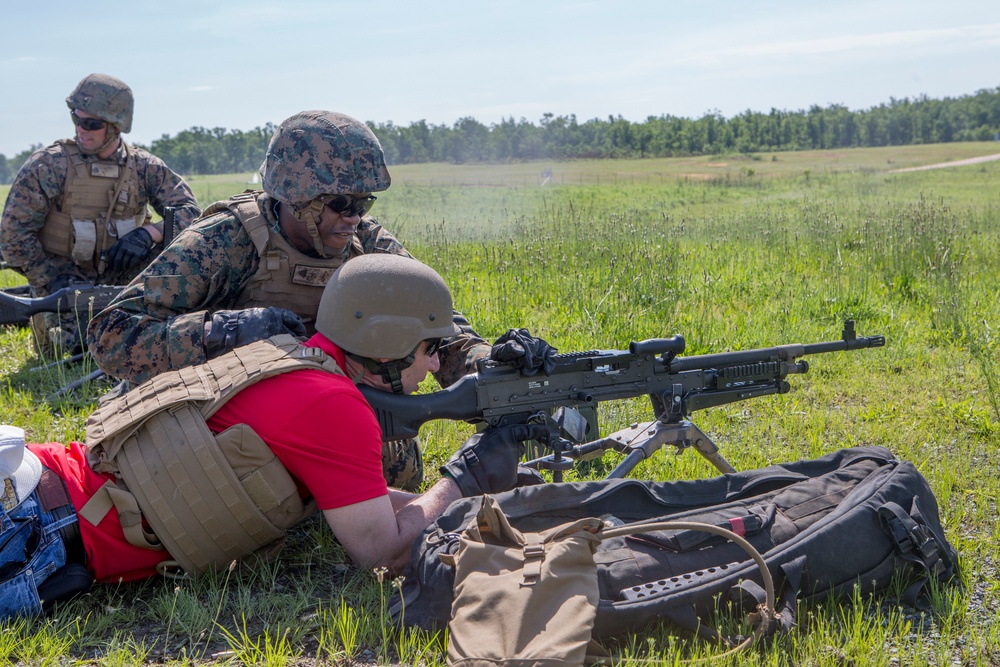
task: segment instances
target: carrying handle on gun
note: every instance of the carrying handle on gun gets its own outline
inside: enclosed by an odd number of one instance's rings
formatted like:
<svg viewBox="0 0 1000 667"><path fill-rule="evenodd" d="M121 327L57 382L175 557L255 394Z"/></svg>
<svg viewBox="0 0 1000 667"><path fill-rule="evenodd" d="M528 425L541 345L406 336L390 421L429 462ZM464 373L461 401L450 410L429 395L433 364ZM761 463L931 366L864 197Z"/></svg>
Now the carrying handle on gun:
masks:
<svg viewBox="0 0 1000 667"><path fill-rule="evenodd" d="M629 345L629 352L634 355L662 355L663 360L668 362L676 356L682 354L685 350L685 339L680 334L676 334L668 338L663 338L649 339L641 341L632 341Z"/></svg>

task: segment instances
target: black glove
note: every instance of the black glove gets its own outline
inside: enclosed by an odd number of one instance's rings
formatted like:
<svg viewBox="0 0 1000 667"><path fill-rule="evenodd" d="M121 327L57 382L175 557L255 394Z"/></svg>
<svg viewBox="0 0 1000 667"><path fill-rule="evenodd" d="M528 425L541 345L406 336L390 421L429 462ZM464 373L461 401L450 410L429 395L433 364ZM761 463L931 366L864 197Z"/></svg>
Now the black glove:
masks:
<svg viewBox="0 0 1000 667"><path fill-rule="evenodd" d="M79 276L70 274L60 274L48 283L44 288L47 294L51 294L63 288L73 285L78 285L84 283L88 285L92 283Z"/></svg>
<svg viewBox="0 0 1000 667"><path fill-rule="evenodd" d="M555 366L554 357L557 351L543 339L532 337L526 328L509 330L494 343L490 353L491 360L510 364L521 370L524 375L529 376L537 374L541 369L545 374L550 376Z"/></svg>
<svg viewBox="0 0 1000 667"><path fill-rule="evenodd" d="M456 483L465 497L508 491L518 484L519 460L523 453L525 441L536 440L547 442L549 434L548 428L540 424L515 424L517 425L490 428L469 438L445 465L440 468L441 474L450 476Z"/></svg>
<svg viewBox="0 0 1000 667"><path fill-rule="evenodd" d="M149 256L154 244L151 234L141 226L129 232L115 242L107 251L108 269L116 273L124 273L132 270Z"/></svg>
<svg viewBox="0 0 1000 667"><path fill-rule="evenodd" d="M220 310L211 314L211 326L205 337L205 346L206 354L209 359L214 358L236 347L281 334L290 334L301 337L306 335L306 329L300 318L293 312L283 308L271 306L264 308L251 308L239 310Z"/></svg>

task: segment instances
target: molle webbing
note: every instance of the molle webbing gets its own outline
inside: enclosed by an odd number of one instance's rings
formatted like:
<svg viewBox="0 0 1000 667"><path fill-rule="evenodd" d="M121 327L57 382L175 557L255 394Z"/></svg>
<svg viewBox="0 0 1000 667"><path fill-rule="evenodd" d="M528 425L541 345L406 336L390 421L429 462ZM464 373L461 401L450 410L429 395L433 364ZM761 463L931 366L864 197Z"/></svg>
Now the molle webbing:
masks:
<svg viewBox="0 0 1000 667"><path fill-rule="evenodd" d="M251 237L260 259L258 269L241 292L234 308L266 307L278 303L297 314L305 324L309 335L315 332L314 323L323 290L333 272L347 260L343 257L331 258L309 257L292 246L281 233L276 232L261 213L254 193L244 193L212 206L205 214L228 209L241 223ZM355 235L347 257L353 257L364 253L361 243Z"/></svg>
<svg viewBox="0 0 1000 667"><path fill-rule="evenodd" d="M200 402L200 412L207 419L237 392L260 380L289 371L312 368L343 374L335 362L318 348L302 347L292 335L280 335L237 348L206 363L160 374L103 406L87 419L87 445L101 444L108 457L113 458L118 452L109 448L139 427L145 419L159 411L172 408L185 402Z"/></svg>
<svg viewBox="0 0 1000 667"><path fill-rule="evenodd" d="M134 493L148 523L168 551L189 574L195 575L246 556L281 538L285 528L273 524L255 504L197 411L190 405L183 405L177 409L159 412L144 423L144 428L126 442L117 459L123 480ZM296 492L294 483L290 479L275 491ZM289 498L275 498L279 503Z"/></svg>
<svg viewBox="0 0 1000 667"><path fill-rule="evenodd" d="M124 144L127 156L125 166L119 165L116 159L102 160L85 160L74 142L60 142L69 162L59 210L50 210L39 234L40 241L47 252L64 257L70 257L83 268L92 269L99 264L100 253L108 248L122 235L148 222L148 214L145 200L141 195L134 149ZM108 229L113 226L116 231L112 234Z"/></svg>
<svg viewBox="0 0 1000 667"><path fill-rule="evenodd" d="M288 527L314 511L315 505L303 506L293 479L259 436L248 426L241 423L215 436L208 428L205 420L241 390L262 379L293 370L313 369L342 374L335 361L317 348L300 347L292 336L283 335L241 347L202 365L162 374L103 406L88 419L87 439L88 457L96 471L117 471L158 539L185 570L193 576L215 567L222 567L281 539ZM96 524L110 506L98 493L81 511L81 516ZM146 535L125 532L135 545L155 549ZM125 507L112 498L120 513Z"/></svg>

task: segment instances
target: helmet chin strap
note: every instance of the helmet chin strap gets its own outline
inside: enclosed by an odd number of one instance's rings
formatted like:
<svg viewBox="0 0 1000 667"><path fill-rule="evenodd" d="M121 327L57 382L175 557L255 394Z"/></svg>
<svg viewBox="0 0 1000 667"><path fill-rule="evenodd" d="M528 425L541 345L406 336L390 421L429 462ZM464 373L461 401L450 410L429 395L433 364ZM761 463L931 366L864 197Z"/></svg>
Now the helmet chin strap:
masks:
<svg viewBox="0 0 1000 667"><path fill-rule="evenodd" d="M406 358L384 362L380 362L370 358L364 357L350 353L346 353L348 357L363 365L366 370L378 376L388 385L392 388L393 393L404 395L401 372L412 365L415 360L415 354L411 353Z"/></svg>
<svg viewBox="0 0 1000 667"><path fill-rule="evenodd" d="M320 219L321 214L325 205L320 199L314 199L302 208L291 205L289 207L295 217L306 225L313 242L313 246L319 256L324 258L328 257L321 239L317 225Z"/></svg>
<svg viewBox="0 0 1000 667"><path fill-rule="evenodd" d="M93 149L86 149L78 143L78 147L81 153L85 155L95 155L100 153L109 147L120 138L120 133L117 127L109 123L106 126L106 139L101 145Z"/></svg>

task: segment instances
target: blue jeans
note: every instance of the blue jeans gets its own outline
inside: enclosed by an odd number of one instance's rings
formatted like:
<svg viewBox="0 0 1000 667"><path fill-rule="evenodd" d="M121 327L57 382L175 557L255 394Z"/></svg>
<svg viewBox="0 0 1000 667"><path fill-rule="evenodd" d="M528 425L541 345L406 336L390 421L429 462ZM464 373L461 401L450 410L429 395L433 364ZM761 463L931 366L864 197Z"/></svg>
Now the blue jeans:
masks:
<svg viewBox="0 0 1000 667"><path fill-rule="evenodd" d="M36 490L10 513L0 506L0 621L14 616L36 614L42 611L42 604L37 588L56 570L67 563L66 549L58 529L78 520L75 514L59 519L42 509Z"/></svg>

